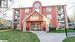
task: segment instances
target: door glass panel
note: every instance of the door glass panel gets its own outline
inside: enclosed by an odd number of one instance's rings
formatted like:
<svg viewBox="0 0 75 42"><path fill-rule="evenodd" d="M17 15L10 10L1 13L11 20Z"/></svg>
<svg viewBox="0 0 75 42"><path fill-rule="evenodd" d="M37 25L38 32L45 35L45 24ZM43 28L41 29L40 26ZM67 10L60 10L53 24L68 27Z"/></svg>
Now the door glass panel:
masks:
<svg viewBox="0 0 75 42"><path fill-rule="evenodd" d="M32 23L31 26L31 30L35 30L36 31L40 30L40 24L38 23Z"/></svg>

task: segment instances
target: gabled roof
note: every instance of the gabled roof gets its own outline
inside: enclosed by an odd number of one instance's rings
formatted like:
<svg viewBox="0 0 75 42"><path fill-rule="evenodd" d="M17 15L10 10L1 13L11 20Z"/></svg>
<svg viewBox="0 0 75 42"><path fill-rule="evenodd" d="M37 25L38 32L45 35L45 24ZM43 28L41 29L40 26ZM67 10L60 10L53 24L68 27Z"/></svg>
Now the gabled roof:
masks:
<svg viewBox="0 0 75 42"><path fill-rule="evenodd" d="M43 17L47 20L49 21L49 19L45 16L39 13L34 10L30 15L24 18L23 22L27 20L25 19L27 19L32 15L33 15L34 12L38 13L39 15Z"/></svg>

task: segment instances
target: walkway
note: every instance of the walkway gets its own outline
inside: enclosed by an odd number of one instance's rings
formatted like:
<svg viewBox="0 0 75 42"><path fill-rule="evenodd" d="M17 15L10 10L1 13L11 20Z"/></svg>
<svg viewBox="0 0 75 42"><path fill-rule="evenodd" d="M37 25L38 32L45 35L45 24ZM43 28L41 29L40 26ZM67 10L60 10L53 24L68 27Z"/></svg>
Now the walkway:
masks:
<svg viewBox="0 0 75 42"><path fill-rule="evenodd" d="M62 42L62 40L64 40L66 38L65 33L47 33L43 31L30 31L37 35L40 40L40 42Z"/></svg>

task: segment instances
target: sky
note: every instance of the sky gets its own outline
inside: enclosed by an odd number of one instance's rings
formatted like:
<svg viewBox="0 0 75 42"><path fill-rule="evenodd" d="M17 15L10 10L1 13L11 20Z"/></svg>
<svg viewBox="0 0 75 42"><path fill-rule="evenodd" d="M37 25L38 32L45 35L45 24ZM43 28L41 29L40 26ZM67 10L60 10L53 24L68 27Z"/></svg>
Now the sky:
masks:
<svg viewBox="0 0 75 42"><path fill-rule="evenodd" d="M68 5L66 6L67 7L67 14L69 17L72 17L72 11L74 7L72 7L74 3L75 3L74 0L14 0L14 3L13 4L11 2L9 2L9 6L11 6L9 10L5 12L7 16L6 19L11 20L13 15L13 11L12 8L19 8L20 7L20 8L23 7L24 8L24 7L32 7L33 4L35 1L40 1L42 3L42 6L51 6L51 5ZM72 8L71 7L72 7Z"/></svg>
<svg viewBox="0 0 75 42"><path fill-rule="evenodd" d="M15 0L15 2L13 6L13 7L17 8L16 7L32 7L33 3L36 1L40 1L42 4L42 6L46 6L57 5L63 5L67 3L69 1L67 0ZM16 5L17 6L15 6L15 5Z"/></svg>

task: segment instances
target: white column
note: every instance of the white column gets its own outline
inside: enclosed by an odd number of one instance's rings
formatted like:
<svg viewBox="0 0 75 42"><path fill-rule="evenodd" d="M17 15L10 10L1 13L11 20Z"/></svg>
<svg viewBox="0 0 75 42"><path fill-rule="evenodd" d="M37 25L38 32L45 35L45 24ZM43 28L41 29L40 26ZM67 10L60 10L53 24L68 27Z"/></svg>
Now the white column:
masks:
<svg viewBox="0 0 75 42"><path fill-rule="evenodd" d="M47 31L49 32L49 25L48 23Z"/></svg>
<svg viewBox="0 0 75 42"><path fill-rule="evenodd" d="M49 23L46 23L46 31L49 32Z"/></svg>
<svg viewBox="0 0 75 42"><path fill-rule="evenodd" d="M14 29L14 22L12 22L12 29Z"/></svg>
<svg viewBox="0 0 75 42"><path fill-rule="evenodd" d="M65 23L67 29L68 27L68 20L67 15L66 6L64 6L64 11Z"/></svg>
<svg viewBox="0 0 75 42"><path fill-rule="evenodd" d="M24 21L23 26L23 32L26 32L26 21Z"/></svg>

